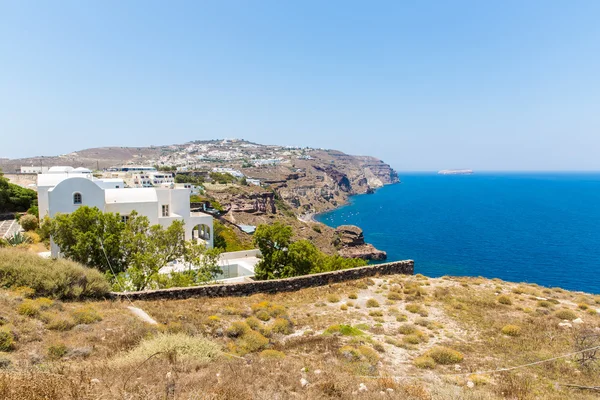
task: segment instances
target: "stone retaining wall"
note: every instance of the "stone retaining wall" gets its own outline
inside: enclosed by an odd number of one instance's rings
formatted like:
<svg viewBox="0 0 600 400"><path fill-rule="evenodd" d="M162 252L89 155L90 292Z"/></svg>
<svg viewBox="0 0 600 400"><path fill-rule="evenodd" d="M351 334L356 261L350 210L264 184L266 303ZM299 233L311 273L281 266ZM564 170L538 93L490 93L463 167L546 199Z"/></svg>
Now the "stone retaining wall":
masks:
<svg viewBox="0 0 600 400"><path fill-rule="evenodd" d="M132 292L128 292L127 296L132 300L181 299L197 297L217 297L246 296L261 293L272 293L288 291L294 291L309 287L324 286L329 284L379 275L414 274L414 260L405 260L350 269L296 277L276 280L257 281L244 283L221 284L182 288L177 288ZM116 299L126 299L126 294L115 292L110 295Z"/></svg>

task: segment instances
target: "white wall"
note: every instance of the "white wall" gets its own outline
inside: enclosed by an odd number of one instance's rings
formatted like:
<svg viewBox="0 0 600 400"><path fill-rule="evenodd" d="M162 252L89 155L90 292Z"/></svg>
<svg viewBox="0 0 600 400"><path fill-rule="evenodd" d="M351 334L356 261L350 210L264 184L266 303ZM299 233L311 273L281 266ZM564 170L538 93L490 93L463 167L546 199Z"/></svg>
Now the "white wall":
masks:
<svg viewBox="0 0 600 400"><path fill-rule="evenodd" d="M53 188L48 191L48 196L49 212L50 217L54 217L58 213L72 213L82 206L97 207L101 210L104 210L105 201L104 200L104 190L91 180L86 178L73 177L62 181ZM77 192L81 193L82 197L82 204L73 204L73 194Z"/></svg>

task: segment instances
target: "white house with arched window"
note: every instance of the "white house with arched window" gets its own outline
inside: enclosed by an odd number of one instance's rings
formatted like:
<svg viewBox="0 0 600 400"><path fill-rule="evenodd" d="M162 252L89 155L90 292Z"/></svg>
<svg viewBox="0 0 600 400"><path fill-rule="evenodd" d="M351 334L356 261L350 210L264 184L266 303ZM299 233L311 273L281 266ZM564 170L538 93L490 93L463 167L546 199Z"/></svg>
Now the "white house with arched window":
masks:
<svg viewBox="0 0 600 400"><path fill-rule="evenodd" d="M190 189L181 187L175 188L125 188L122 179L95 179L90 172L77 172L69 167L61 167L63 170L38 175L38 200L40 219L46 216L53 217L59 213L71 213L83 206L96 207L104 212L119 213L123 221L127 220L129 215L134 211L148 218L151 225L158 224L166 227L176 220L183 221L185 225L185 240L196 240L204 242L209 247L213 247L213 217L207 214L190 212ZM58 257L59 249L52 245L52 257Z"/></svg>

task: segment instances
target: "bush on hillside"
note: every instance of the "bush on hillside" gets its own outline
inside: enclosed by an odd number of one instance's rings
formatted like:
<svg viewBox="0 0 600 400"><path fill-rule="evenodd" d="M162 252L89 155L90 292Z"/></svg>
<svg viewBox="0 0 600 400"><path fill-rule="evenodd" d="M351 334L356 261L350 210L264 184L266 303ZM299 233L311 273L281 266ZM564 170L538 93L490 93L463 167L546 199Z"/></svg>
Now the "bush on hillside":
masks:
<svg viewBox="0 0 600 400"><path fill-rule="evenodd" d="M189 336L183 333L169 334L161 333L153 337L144 340L135 348L126 354L119 357L115 360L116 363L131 364L138 365L153 356L159 354L163 357L172 357L178 361L196 364L204 364L217 359L222 353L218 344L206 338L198 336Z"/></svg>
<svg viewBox="0 0 600 400"><path fill-rule="evenodd" d="M438 346L431 349L424 354L424 356L427 356L433 359L437 364L446 365L459 363L463 360L464 356L459 352L455 350L442 346Z"/></svg>
<svg viewBox="0 0 600 400"><path fill-rule="evenodd" d="M62 259L57 260L43 259L36 254L17 249L3 248L0 252L0 286L5 288L16 287L28 287L36 291L34 295L62 299L76 299L86 297L101 297L109 293L110 287L104 276L99 271L85 267L77 263Z"/></svg>
<svg viewBox="0 0 600 400"><path fill-rule="evenodd" d="M34 215L27 214L25 215L24 215L20 218L19 223L24 230L29 232L34 230L37 229L38 225L38 218Z"/></svg>

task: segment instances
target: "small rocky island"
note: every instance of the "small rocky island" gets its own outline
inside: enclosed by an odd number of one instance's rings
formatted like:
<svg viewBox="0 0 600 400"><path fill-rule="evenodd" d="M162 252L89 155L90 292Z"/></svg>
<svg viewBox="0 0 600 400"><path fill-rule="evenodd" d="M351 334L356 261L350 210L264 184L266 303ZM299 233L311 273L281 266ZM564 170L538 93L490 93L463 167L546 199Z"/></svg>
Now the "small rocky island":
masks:
<svg viewBox="0 0 600 400"><path fill-rule="evenodd" d="M442 170L438 171L439 176L440 175L468 175L473 174L473 170L469 169L448 169L446 170Z"/></svg>
<svg viewBox="0 0 600 400"><path fill-rule="evenodd" d="M339 240L340 249L338 251L339 255L346 258L360 258L366 260L383 260L387 259L387 252L376 249L372 244L365 243L362 229L353 225L341 225L335 231L336 235Z"/></svg>

